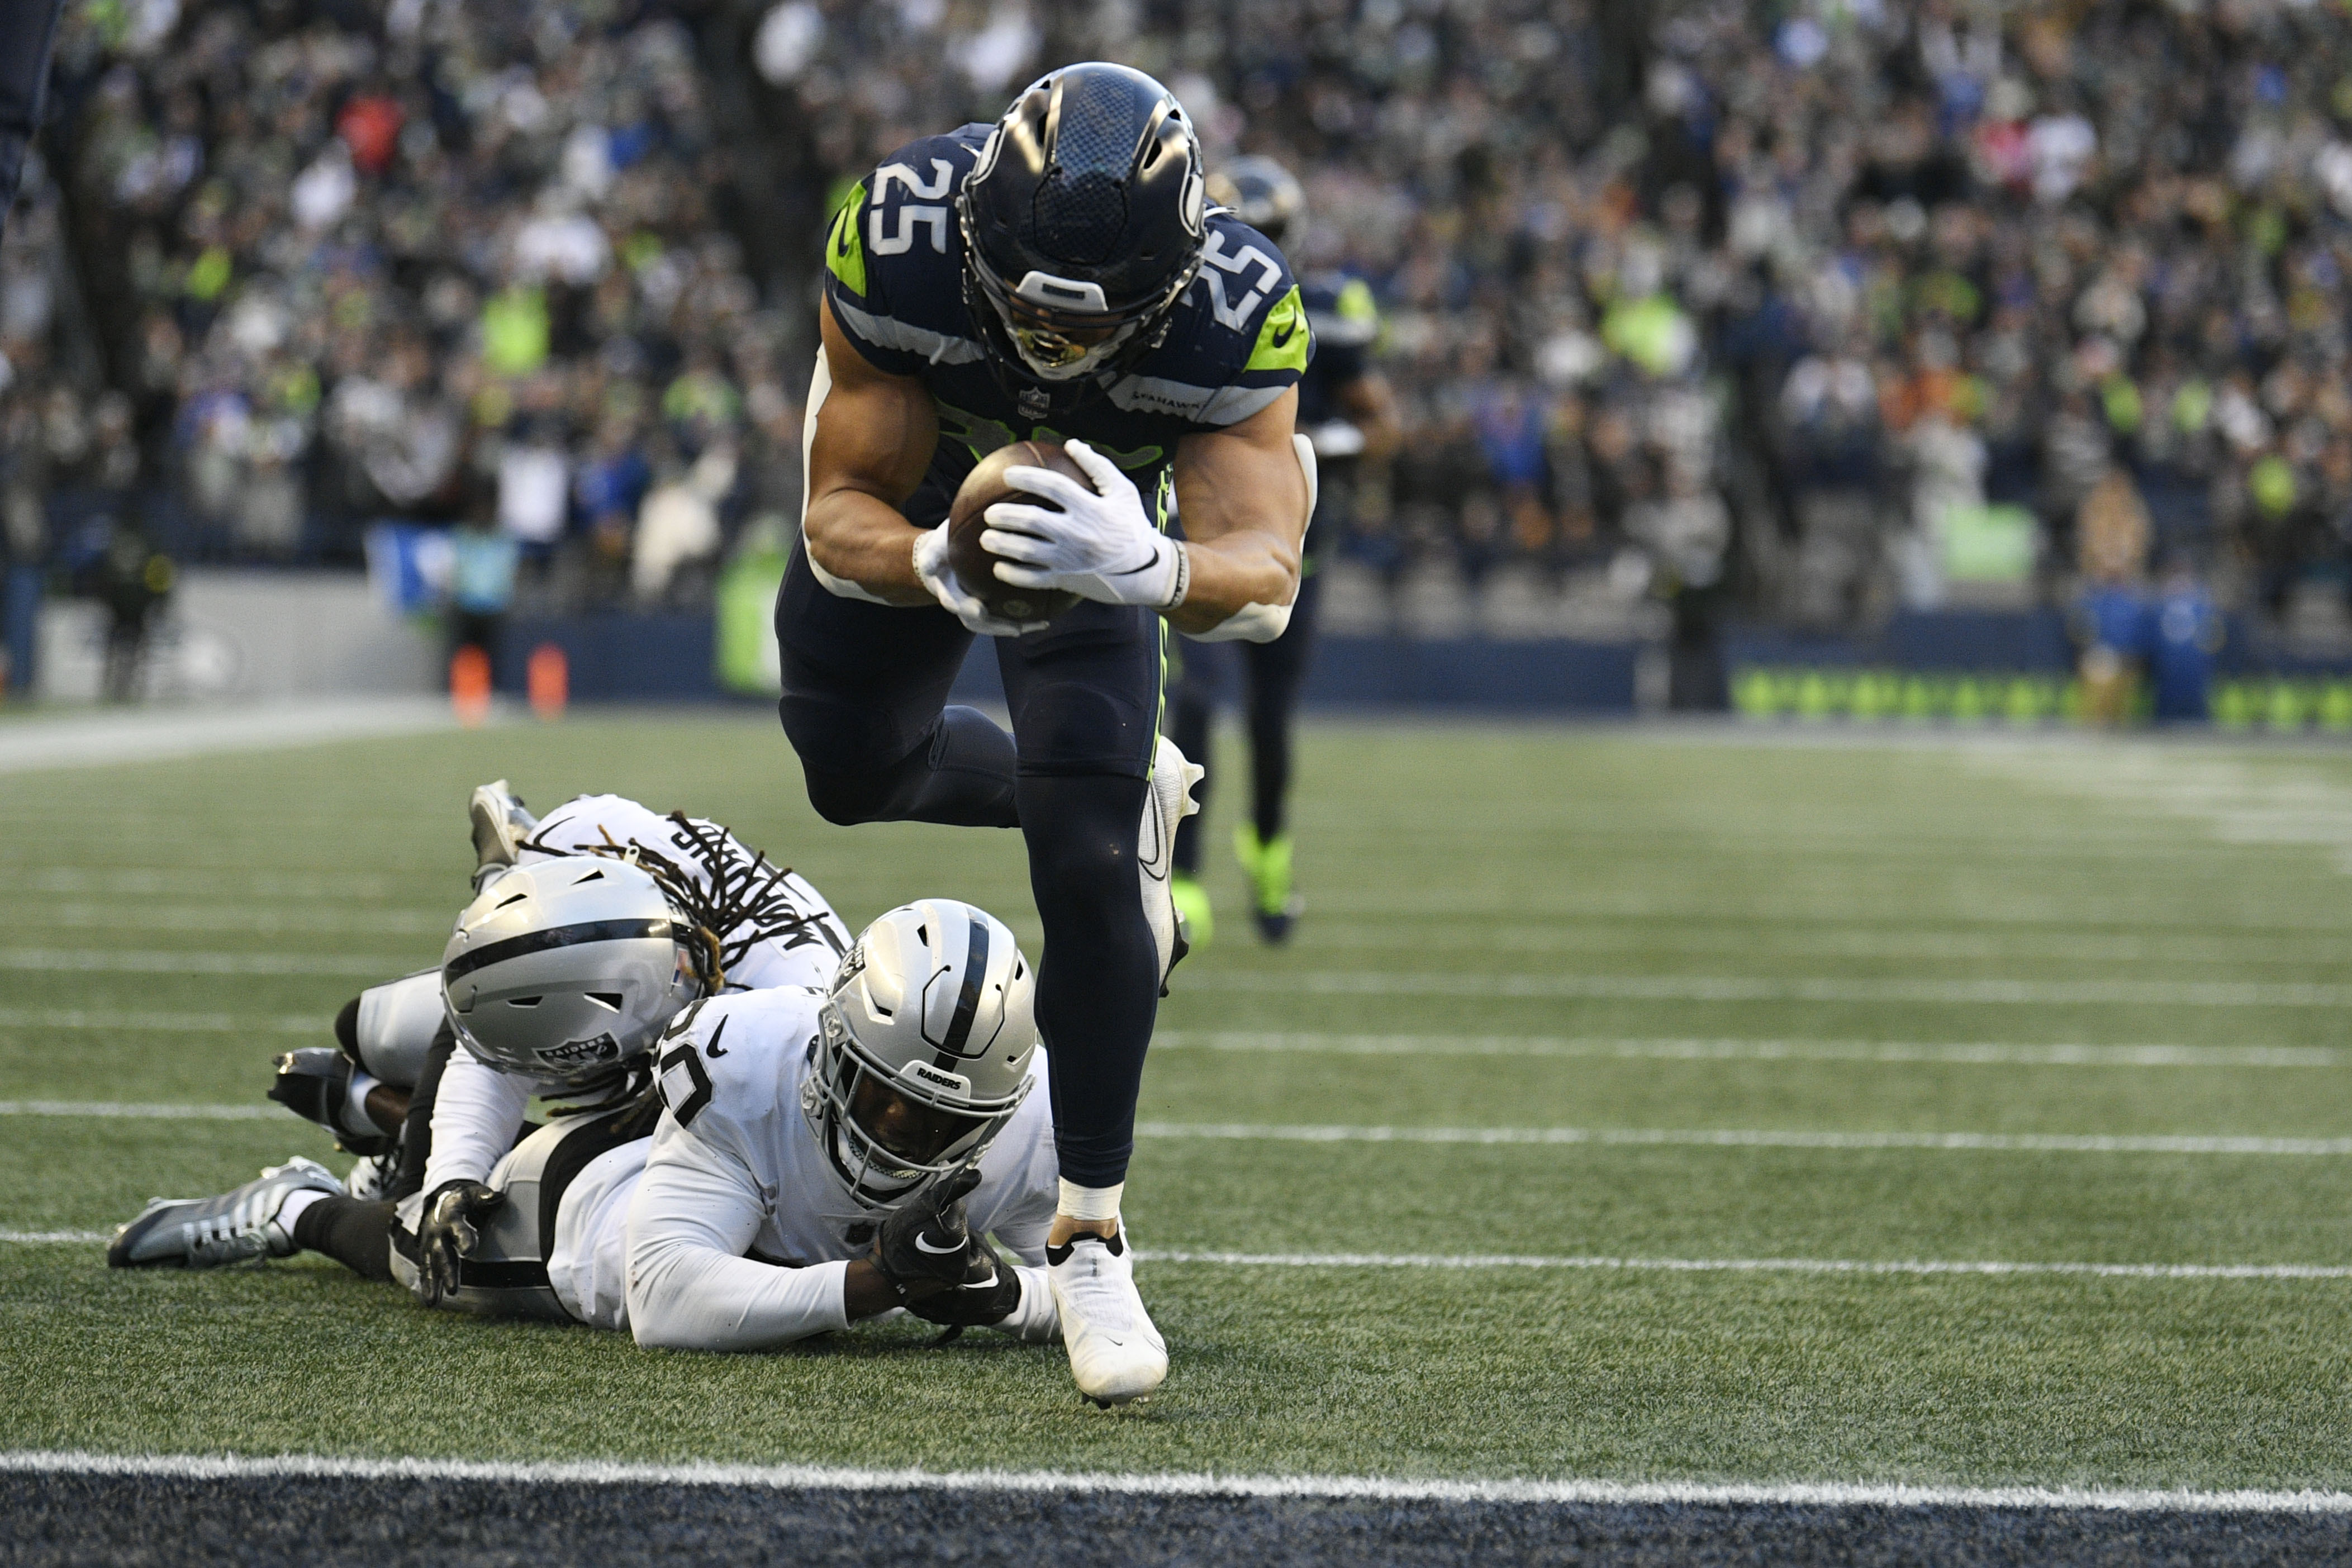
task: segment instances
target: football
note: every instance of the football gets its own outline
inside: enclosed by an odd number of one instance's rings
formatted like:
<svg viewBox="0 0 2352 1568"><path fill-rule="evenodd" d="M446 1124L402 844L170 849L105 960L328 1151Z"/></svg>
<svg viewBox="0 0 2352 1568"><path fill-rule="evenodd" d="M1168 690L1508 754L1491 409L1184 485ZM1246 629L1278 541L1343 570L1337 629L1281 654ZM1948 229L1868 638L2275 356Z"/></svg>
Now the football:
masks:
<svg viewBox="0 0 2352 1568"><path fill-rule="evenodd" d="M1052 503L1013 488L1004 478L1007 468L1017 466L1039 467L1060 472L1084 484L1091 482L1058 442L1021 441L1003 447L983 458L963 481L950 506L948 559L959 584L983 602L991 614L1014 623L1050 621L1078 603L1079 595L1066 590L1036 590L1016 587L999 579L992 568L1000 558L983 546L987 508L1001 500L1017 500L1054 509Z"/></svg>

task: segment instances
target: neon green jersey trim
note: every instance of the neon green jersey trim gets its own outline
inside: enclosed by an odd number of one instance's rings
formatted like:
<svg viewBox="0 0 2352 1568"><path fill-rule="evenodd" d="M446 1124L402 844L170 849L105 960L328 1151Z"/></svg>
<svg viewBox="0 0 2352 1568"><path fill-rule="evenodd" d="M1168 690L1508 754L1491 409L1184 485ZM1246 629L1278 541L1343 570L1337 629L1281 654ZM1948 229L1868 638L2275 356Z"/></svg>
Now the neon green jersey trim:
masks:
<svg viewBox="0 0 2352 1568"><path fill-rule="evenodd" d="M835 218L826 247L826 264L829 271L851 292L863 300L866 290L866 268L863 247L861 216L865 207L866 193L861 184L843 204Z"/></svg>
<svg viewBox="0 0 2352 1568"><path fill-rule="evenodd" d="M1303 374L1307 365L1310 337L1299 288L1296 285L1267 311L1252 353L1244 368L1245 372L1292 371Z"/></svg>

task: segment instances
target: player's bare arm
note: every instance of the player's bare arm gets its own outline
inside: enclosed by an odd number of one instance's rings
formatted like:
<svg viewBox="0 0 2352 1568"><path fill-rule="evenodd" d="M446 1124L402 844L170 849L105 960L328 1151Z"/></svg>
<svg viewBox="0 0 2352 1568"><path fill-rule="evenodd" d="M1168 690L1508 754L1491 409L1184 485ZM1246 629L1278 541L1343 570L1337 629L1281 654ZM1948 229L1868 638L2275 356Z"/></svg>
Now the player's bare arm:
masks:
<svg viewBox="0 0 2352 1568"><path fill-rule="evenodd" d="M821 332L832 384L817 415L808 458L808 499L803 527L812 563L829 576L846 580L888 604L911 606L932 605L935 597L916 575L911 553L919 531L898 510L920 484L938 442L938 420L931 395L916 380L875 369L841 331L828 300L821 309Z"/></svg>
<svg viewBox="0 0 2352 1568"><path fill-rule="evenodd" d="M1306 476L1293 441L1297 395L1295 387L1255 415L1221 430L1188 435L1177 448L1173 472L1189 560L1189 581L1183 600L1165 613L1172 625L1185 633L1212 630L1253 605L1286 605L1296 597L1310 503Z"/></svg>

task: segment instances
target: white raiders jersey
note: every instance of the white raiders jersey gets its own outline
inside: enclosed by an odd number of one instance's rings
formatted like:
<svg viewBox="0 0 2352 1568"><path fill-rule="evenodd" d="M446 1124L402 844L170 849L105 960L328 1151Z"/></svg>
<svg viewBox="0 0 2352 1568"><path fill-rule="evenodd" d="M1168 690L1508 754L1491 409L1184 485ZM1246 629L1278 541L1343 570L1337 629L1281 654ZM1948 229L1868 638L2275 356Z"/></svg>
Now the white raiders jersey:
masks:
<svg viewBox="0 0 2352 1568"><path fill-rule="evenodd" d="M793 987L713 998L683 1015L659 1049L659 1086L666 1106L630 1207L627 1274L628 1320L640 1343L705 1348L756 1349L845 1325L844 1288L848 1262L866 1254L883 1215L855 1201L802 1108L803 1089L814 1070L822 990ZM1007 1330L1031 1339L1050 1335L1052 1310L1041 1267L1058 1197L1058 1171L1042 1047L1028 1067L1029 1093L978 1164L982 1182L965 1201L972 1226L1023 1259L1024 1305Z"/></svg>
<svg viewBox="0 0 2352 1568"><path fill-rule="evenodd" d="M709 896L749 906L750 914L719 933L728 992L828 984L853 939L826 900L808 880L768 863L718 824L660 816L636 801L610 794L577 796L551 812L520 847L518 863L527 865L560 855L637 847L646 861L656 858ZM558 1087L491 1070L461 1047L453 1055L440 1082L423 1191L427 1195L450 1180L486 1180L494 1164L514 1145L531 1096ZM437 997L438 972L428 972Z"/></svg>

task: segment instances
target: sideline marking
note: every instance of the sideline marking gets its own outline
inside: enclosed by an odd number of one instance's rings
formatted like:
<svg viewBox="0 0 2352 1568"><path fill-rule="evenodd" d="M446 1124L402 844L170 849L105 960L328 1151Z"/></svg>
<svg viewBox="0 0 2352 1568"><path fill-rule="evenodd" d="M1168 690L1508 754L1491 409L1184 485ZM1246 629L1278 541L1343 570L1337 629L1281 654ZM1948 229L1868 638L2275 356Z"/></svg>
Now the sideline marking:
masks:
<svg viewBox="0 0 2352 1568"><path fill-rule="evenodd" d="M1362 1499L1367 1500L1537 1504L1893 1507L1900 1508L2063 1509L2119 1512L2352 1514L2352 1493L2247 1489L2222 1491L2018 1488L1983 1489L1831 1482L1715 1484L1601 1480L1410 1479L1352 1476L1231 1476L1204 1473L1139 1473L982 1470L950 1472L802 1466L660 1465L608 1461L522 1463L409 1458L389 1460L305 1455L247 1458L205 1456L114 1456L76 1452L0 1452L0 1471L208 1479L256 1478L481 1481L513 1484L735 1486L785 1490L1096 1493L1181 1497Z"/></svg>
<svg viewBox="0 0 2352 1568"><path fill-rule="evenodd" d="M1864 980L1690 975L1538 975L1509 973L1208 971L1185 980L1191 989L1329 995L1409 996L1738 1003L1781 1002L2146 1005L2338 1008L2352 1003L2352 985L2305 983L1959 980Z"/></svg>
<svg viewBox="0 0 2352 1568"><path fill-rule="evenodd" d="M84 1010L0 1008L0 1029L81 1029L148 1030L177 1032L328 1034L331 1029L331 1019L293 1016L239 1018L226 1014Z"/></svg>
<svg viewBox="0 0 2352 1568"><path fill-rule="evenodd" d="M2094 1135L1694 1129L1477 1128L1152 1122L1137 1122L1134 1135L1151 1139L1264 1142L1429 1143L1433 1144L1755 1147L1846 1150L1908 1150L2048 1152L2336 1156L2352 1154L2352 1138L2324 1139L2198 1135ZM263 1105L0 1100L0 1117L25 1116L226 1121L279 1120L279 1110Z"/></svg>
<svg viewBox="0 0 2352 1568"><path fill-rule="evenodd" d="M2329 1047L1980 1043L1941 1044L1879 1041L1538 1036L1486 1036L1161 1030L1152 1037L1152 1049L1202 1049L1246 1052L1699 1060L1815 1061L2093 1067L2320 1068L2337 1066L2340 1054Z"/></svg>
<svg viewBox="0 0 2352 1568"><path fill-rule="evenodd" d="M1710 1146L1853 1150L1885 1149L2035 1152L2216 1154L2328 1156L2352 1155L2352 1138L2324 1139L2179 1135L2100 1135L1816 1131L1766 1130L1530 1128L1477 1128L1152 1122L1136 1124L1137 1138L1306 1142L1397 1142L1484 1145Z"/></svg>
<svg viewBox="0 0 2352 1568"><path fill-rule="evenodd" d="M292 748L327 742L381 738L454 729L457 723L446 699L417 697L303 700L121 713L83 714L26 721L0 732L0 773L189 758L226 752ZM509 721L511 714L500 710L496 721Z"/></svg>
<svg viewBox="0 0 2352 1568"><path fill-rule="evenodd" d="M0 1229L0 1244L17 1245L77 1244L92 1244L109 1241L112 1232L97 1230L18 1230Z"/></svg>

